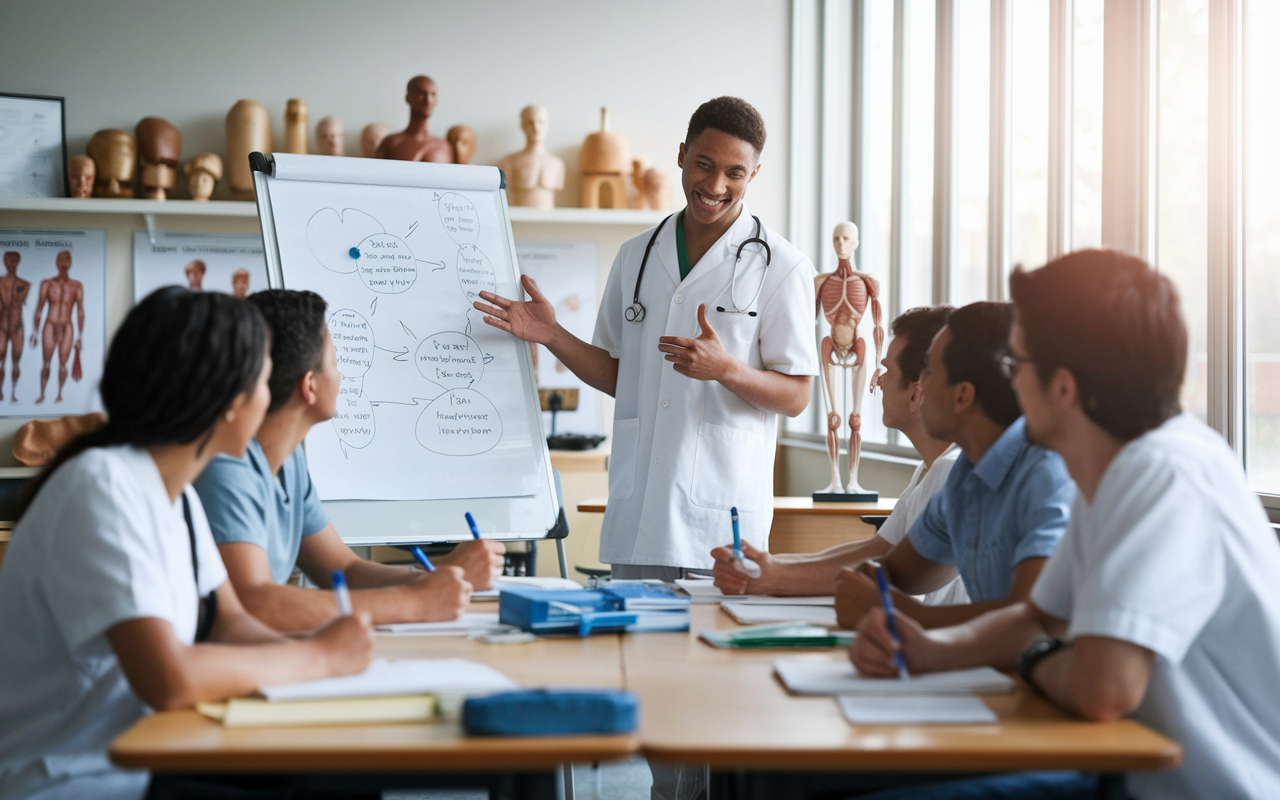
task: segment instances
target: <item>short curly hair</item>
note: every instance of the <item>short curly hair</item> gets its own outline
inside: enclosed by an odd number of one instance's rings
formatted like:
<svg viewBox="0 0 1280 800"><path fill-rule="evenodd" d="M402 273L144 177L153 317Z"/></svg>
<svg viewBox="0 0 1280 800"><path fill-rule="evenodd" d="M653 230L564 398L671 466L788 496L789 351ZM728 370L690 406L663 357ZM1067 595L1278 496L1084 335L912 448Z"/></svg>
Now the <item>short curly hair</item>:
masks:
<svg viewBox="0 0 1280 800"><path fill-rule="evenodd" d="M710 128L724 132L750 144L758 158L764 147L766 139L765 123L761 115L751 104L740 98L729 96L720 96L704 103L691 115L685 140L686 146L692 143L701 133Z"/></svg>

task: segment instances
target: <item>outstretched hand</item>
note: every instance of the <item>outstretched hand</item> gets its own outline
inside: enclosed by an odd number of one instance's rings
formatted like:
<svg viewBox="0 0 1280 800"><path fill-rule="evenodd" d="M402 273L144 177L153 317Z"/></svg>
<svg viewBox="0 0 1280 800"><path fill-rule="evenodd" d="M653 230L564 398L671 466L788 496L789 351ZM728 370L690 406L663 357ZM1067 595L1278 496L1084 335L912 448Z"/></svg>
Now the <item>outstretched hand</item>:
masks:
<svg viewBox="0 0 1280 800"><path fill-rule="evenodd" d="M672 363L676 372L697 380L720 380L727 376L737 361L725 350L719 337L707 319L705 303L698 307L697 317L701 332L696 338L665 336L659 338L659 350L665 354L665 360Z"/></svg>
<svg viewBox="0 0 1280 800"><path fill-rule="evenodd" d="M542 295L533 279L524 274L521 278L523 287L530 297L528 301L511 300L484 290L478 294L485 302L475 301L472 307L486 314L483 321L522 340L547 345L553 338L557 329L554 306Z"/></svg>

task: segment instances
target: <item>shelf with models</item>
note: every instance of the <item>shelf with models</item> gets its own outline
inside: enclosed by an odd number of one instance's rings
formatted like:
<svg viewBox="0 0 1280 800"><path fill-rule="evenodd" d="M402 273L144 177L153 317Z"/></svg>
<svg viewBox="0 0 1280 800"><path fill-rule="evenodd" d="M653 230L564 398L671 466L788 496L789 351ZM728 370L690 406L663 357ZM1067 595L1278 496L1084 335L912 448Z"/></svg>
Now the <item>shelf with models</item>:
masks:
<svg viewBox="0 0 1280 800"><path fill-rule="evenodd" d="M249 201L210 201L90 198L0 198L0 211L34 211L68 213L128 214L158 216L257 217L256 203ZM510 207L511 221L518 223L545 223L650 226L655 225L670 212L632 209L599 209L569 208L539 209L523 207Z"/></svg>

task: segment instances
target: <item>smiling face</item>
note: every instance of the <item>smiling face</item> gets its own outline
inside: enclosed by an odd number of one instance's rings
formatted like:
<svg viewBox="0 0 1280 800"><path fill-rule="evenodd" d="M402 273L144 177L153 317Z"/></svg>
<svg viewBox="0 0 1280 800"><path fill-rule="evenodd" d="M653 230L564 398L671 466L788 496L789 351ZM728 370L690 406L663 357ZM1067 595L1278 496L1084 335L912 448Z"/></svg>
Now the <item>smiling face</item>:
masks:
<svg viewBox="0 0 1280 800"><path fill-rule="evenodd" d="M426 117L431 117L437 102L437 92L435 83L431 78L424 76L418 76L410 81L407 88L406 101L414 114Z"/></svg>
<svg viewBox="0 0 1280 800"><path fill-rule="evenodd" d="M687 212L700 225L713 225L725 219L735 219L748 184L759 171L757 156L751 144L728 133L708 127L692 141L681 145L679 153L678 164L682 171L682 186L686 196Z"/></svg>

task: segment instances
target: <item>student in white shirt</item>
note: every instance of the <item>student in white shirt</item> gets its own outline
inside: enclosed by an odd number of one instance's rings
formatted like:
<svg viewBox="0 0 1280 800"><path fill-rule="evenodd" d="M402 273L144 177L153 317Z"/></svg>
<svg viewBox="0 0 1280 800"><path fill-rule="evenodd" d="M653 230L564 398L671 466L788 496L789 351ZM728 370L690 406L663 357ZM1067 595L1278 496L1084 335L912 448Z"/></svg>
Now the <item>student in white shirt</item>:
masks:
<svg viewBox="0 0 1280 800"><path fill-rule="evenodd" d="M227 578L197 496L189 484L216 453L241 454L263 419L269 399L267 329L258 310L228 295L167 287L152 294L131 311L112 341L100 386L108 424L70 443L33 483L0 571L0 796L7 798L139 798L148 790L148 773L115 768L107 759L108 744L151 709L173 709L250 693L261 686L360 672L373 652L368 617L344 617L306 638L286 639L245 612Z"/></svg>
<svg viewBox="0 0 1280 800"><path fill-rule="evenodd" d="M902 539L932 497L944 485L959 452L952 442L930 436L924 425L922 407L924 397L920 379L933 338L946 325L952 306L919 307L903 313L891 325L892 340L882 362L884 370L876 384L882 391L883 424L906 435L922 459L887 520L872 538L840 545L812 554L771 554L742 542L743 554L761 566L761 577L752 579L739 569L731 546L713 549L715 584L726 594L751 594L803 596L834 595L837 577L842 569L883 555ZM962 580L957 577L951 584L926 596L926 602L937 604L968 603Z"/></svg>
<svg viewBox="0 0 1280 800"><path fill-rule="evenodd" d="M898 614L908 668L924 672L987 664L1020 671L1025 680L1059 706L1084 718L1103 721L1130 715L1183 745L1183 762L1176 770L1132 775L1131 790L1137 798L1280 798L1280 706L1273 699L1280 661L1280 548L1234 454L1217 434L1178 408L1187 355L1187 335L1173 284L1137 258L1110 251L1080 251L1011 278L1011 295L1018 309L1008 361L1032 439L1060 452L1079 490L1068 530L1042 572L1029 601L981 617L965 625L925 632L906 616ZM882 611L867 616L851 655L856 666L869 674L890 674L893 648Z"/></svg>

